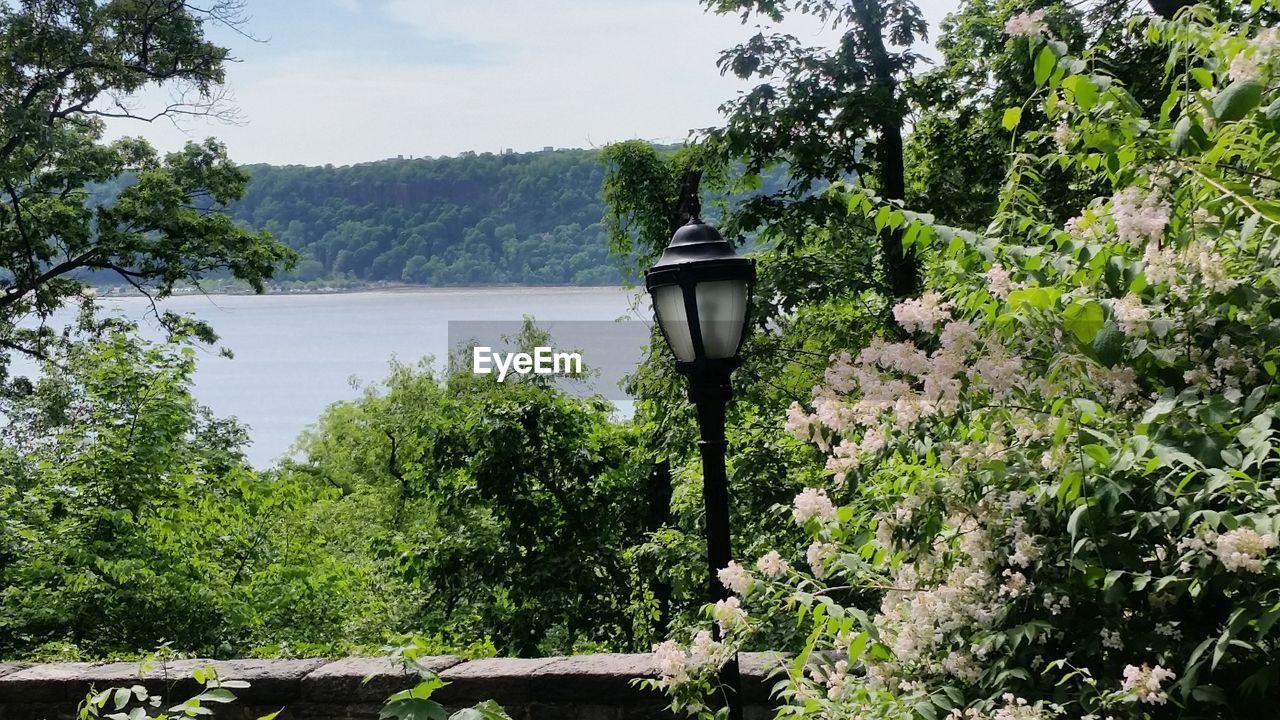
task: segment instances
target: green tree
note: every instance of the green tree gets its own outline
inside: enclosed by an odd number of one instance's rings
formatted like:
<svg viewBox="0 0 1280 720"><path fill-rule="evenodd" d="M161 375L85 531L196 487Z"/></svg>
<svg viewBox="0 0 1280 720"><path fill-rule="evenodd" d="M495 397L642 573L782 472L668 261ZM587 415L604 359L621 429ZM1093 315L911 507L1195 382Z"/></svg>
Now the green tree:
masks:
<svg viewBox="0 0 1280 720"><path fill-rule="evenodd" d="M137 341L135 328L117 321L96 321L86 314L74 342L53 347L43 375L27 392L9 392L0 399L0 416L7 418L0 438L0 584L0 657L98 657L145 652L168 640L175 651L223 657L263 653L339 653L386 642L389 629L404 629L406 587L390 564L372 552L345 553L315 542L327 528L353 520L328 514L341 495L334 487L286 474L253 472L243 457L248 434L236 421L216 418L190 396L195 351L180 335L157 345Z"/></svg>
<svg viewBox="0 0 1280 720"><path fill-rule="evenodd" d="M86 287L86 272L108 273L160 298L181 282L197 283L212 273L227 272L257 289L294 255L265 234L243 230L218 210L244 195L248 176L228 160L223 146L212 139L162 157L141 139L101 143L104 118L152 119L188 115L218 116L229 112L220 91L228 51L204 39L208 23L236 23L236 3L218 0L203 9L184 2L98 2L90 0L28 0L0 5L0 228L0 346L41 356L49 334L18 325L18 319L33 313L43 318ZM130 109L125 98L150 86L172 87L181 98L147 118ZM127 174L132 180L107 200L87 192L90 184L111 182Z"/></svg>
<svg viewBox="0 0 1280 720"><path fill-rule="evenodd" d="M494 375L473 375L468 365L441 377L426 360L418 367L396 366L381 388L368 388L362 399L333 406L299 442L301 460L286 467L285 474L340 491L341 498L318 507L320 542L338 553L391 559L384 567L412 589L403 596L403 627L439 632L448 643L466 645L490 637L500 652L524 656L594 648L635 649L632 576L627 549L640 542L639 519L632 510L640 501L639 471L634 460L635 435L628 426L610 421L611 405L598 398L575 398L534 376L499 383ZM536 334L528 330L515 346L534 346Z"/></svg>
<svg viewBox="0 0 1280 720"><path fill-rule="evenodd" d="M851 212L904 225L935 252L934 289L893 309L909 337L887 335L856 353L836 355L808 407L795 406L787 424L799 439L821 447L834 481L796 496L792 516L814 542L802 563L773 556L753 570L734 568L724 576L744 598L742 608L715 613L738 635L769 627L760 616L777 612L812 631L777 691L788 705L779 714L819 718L1122 718L1128 720L1267 716L1280 696L1276 638L1280 512L1275 483L1277 408L1275 327L1280 200L1277 194L1280 52L1277 3L1260 0L1218 11L1206 4L1145 24L1143 38L1160 51L1167 101L1145 108L1118 78L1099 68L1111 48L1092 46L1076 54L1053 36L1042 15L1025 13L1008 26L1009 41L1045 58L1026 104L1040 106L1044 119L1023 132L1053 142L1014 158L992 221L979 233L937 224L931 214L907 211L846 188L834 189ZM1037 191L1042 171L1066 165L1100 190L1066 223ZM720 649L703 645L694 657L669 644L662 653L669 667L693 665L687 689L695 711Z"/></svg>
<svg viewBox="0 0 1280 720"><path fill-rule="evenodd" d="M877 193L888 200L905 200L904 130L911 103L902 85L921 58L910 47L925 36L927 27L918 6L910 0L704 0L703 4L717 13L738 13L745 23L755 15L778 24L787 15L810 16L839 34L832 49L813 48L791 33L765 29L721 55L720 70L758 83L741 96L722 105L726 124L707 133L711 146L731 160L743 160L748 173L757 173L775 164L786 164L791 182L783 192L750 200L737 215L736 228L747 231L778 223L826 224L836 209L811 192L826 183L854 176L863 182L872 180ZM921 283L919 263L894 227L877 228L884 290L891 298L914 295Z"/></svg>

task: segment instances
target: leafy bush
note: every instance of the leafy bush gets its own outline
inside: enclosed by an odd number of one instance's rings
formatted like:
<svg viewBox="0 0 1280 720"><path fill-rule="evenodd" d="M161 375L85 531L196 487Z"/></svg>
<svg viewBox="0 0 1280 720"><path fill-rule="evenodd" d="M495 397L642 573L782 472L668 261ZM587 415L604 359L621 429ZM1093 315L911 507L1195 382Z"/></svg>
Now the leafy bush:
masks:
<svg viewBox="0 0 1280 720"><path fill-rule="evenodd" d="M721 579L738 595L710 609L728 644L700 635L689 650L668 642L657 651L676 704L704 716L713 669L774 614L792 615L812 631L778 687L783 716L984 719L1264 717L1280 697L1280 663L1275 650L1280 591L1275 435L1280 239L1277 133L1280 129L1280 30L1251 23L1227 22L1200 5L1171 21L1151 20L1133 29L1167 54L1168 97L1151 117L1088 51L1077 58L1050 35L1043 11L1009 21L1010 42L1032 47L1038 103L1051 124L1027 134L1039 153L1015 155L995 219L982 235L962 232L865 195L845 194L851 212L904 231L904 240L926 251L934 290L893 308L899 333L833 359L810 407L793 406L787 428L827 452L832 488L802 491L791 512L813 541L802 562L773 554L722 570ZM1079 172L1082 186L1109 188L1061 228L1046 211L1038 180L1054 166ZM1236 11L1255 16L1278 5L1256 0ZM1010 108L1005 125L1017 129L1023 110Z"/></svg>
<svg viewBox="0 0 1280 720"><path fill-rule="evenodd" d="M601 398L577 398L550 384L547 376L525 376L498 382L495 375L474 375L467 363L442 376L426 361L417 367L397 365L381 387L369 387L362 399L333 405L300 443L302 459L283 470L293 480L338 489L337 495L311 508L317 540L331 555L365 567L395 583L387 625L398 632L419 628L462 646L487 637L501 653L525 656L631 646L631 563L624 555L642 536L638 518L627 510L643 503L633 451L637 439L631 427L610 420L611 406ZM524 348L550 344L530 325L516 343Z"/></svg>
<svg viewBox="0 0 1280 720"><path fill-rule="evenodd" d="M248 688L250 684L241 680L222 679L211 666L192 671L192 677L202 688L201 692L178 704L162 710L164 700L162 696L152 694L142 684L135 684L129 687L115 687L102 690L92 689L78 707L77 720L172 720L206 717L215 713L212 708L236 701L234 690ZM257 720L274 720L280 710L261 717Z"/></svg>
<svg viewBox="0 0 1280 720"><path fill-rule="evenodd" d="M308 509L335 491L282 477L255 474L244 459L245 430L235 422L216 418L190 395L196 352L183 336L155 345L136 340L132 326L84 317L86 335L52 350L44 374L35 384L0 396L0 474L0 656L69 659L134 656L169 639L173 651L226 657L271 644L274 654L314 654L358 644L377 646L383 639L383 626L364 627L350 620L356 614L373 615L380 605L369 600L386 584L315 545Z"/></svg>

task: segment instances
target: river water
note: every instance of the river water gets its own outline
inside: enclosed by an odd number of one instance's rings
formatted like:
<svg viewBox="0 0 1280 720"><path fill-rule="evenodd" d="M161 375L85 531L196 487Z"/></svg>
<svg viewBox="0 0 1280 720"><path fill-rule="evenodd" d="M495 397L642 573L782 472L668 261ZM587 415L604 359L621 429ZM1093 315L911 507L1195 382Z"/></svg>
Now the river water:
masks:
<svg viewBox="0 0 1280 720"><path fill-rule="evenodd" d="M643 338L635 332L618 336L607 324L618 319L646 320L647 307L633 308L636 292L619 288L505 288L421 289L337 294L180 296L165 300L162 309L191 314L210 323L221 337L219 345L233 351L234 358L221 357L214 346L198 353L194 394L220 416L234 416L250 427L250 461L263 468L285 454L300 433L332 403L358 396L356 384L375 382L387 376L390 359L411 363L433 355L441 368L451 346L450 337L477 327L517 327L524 316L531 316L541 325L549 323L554 338L556 322L588 331L588 339L577 343L589 365L592 348L583 345L607 345L615 365L635 364L641 357ZM103 310L141 322L147 336L160 336L146 298L101 298ZM604 329L600 342L590 339L591 328Z"/></svg>

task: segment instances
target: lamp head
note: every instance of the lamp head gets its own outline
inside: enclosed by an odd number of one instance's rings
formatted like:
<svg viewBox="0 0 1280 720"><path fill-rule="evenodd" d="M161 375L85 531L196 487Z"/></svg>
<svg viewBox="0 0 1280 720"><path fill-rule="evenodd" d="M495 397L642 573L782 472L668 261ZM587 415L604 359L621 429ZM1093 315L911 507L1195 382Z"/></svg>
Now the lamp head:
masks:
<svg viewBox="0 0 1280 720"><path fill-rule="evenodd" d="M668 344L677 360L677 369L687 374L724 371L725 375L737 366L750 304L750 297L756 274L754 261L738 255L730 244L712 227L695 218L674 233L670 243L653 267L646 271L646 287L651 296L658 323Z"/></svg>

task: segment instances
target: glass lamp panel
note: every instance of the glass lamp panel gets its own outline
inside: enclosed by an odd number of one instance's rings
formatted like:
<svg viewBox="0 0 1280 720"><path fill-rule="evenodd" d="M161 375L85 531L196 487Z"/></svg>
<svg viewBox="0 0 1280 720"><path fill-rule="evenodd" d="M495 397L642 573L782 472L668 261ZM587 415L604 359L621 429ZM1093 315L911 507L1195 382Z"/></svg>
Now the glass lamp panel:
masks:
<svg viewBox="0 0 1280 720"><path fill-rule="evenodd" d="M688 363L696 358L688 317L686 311L682 289L679 285L666 285L653 288L651 293L658 322L677 360Z"/></svg>
<svg viewBox="0 0 1280 720"><path fill-rule="evenodd" d="M748 288L745 280L722 280L700 283L696 287L696 294L699 322L704 348L708 359L724 359L732 357L737 353L740 344L747 307Z"/></svg>

